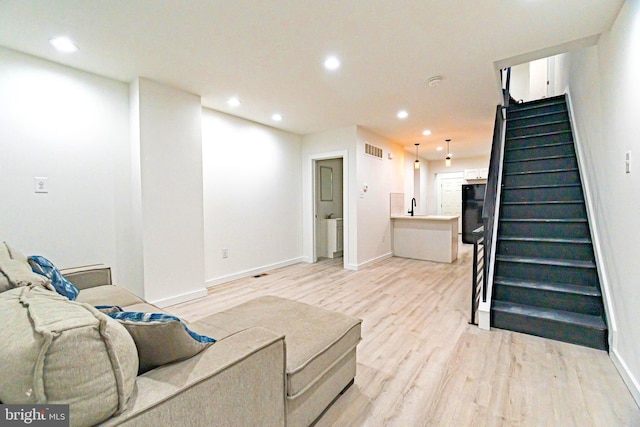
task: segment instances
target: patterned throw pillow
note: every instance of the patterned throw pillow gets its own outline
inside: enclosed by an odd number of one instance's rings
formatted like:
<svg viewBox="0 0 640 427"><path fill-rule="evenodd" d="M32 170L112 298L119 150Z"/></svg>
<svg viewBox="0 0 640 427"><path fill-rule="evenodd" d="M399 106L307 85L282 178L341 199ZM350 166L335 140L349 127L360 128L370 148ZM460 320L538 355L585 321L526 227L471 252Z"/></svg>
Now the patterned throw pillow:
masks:
<svg viewBox="0 0 640 427"><path fill-rule="evenodd" d="M212 338L198 334L190 329L178 317L161 313L127 312L113 312L108 315L121 322L133 338L137 348L140 364L139 374L143 373L156 367L173 362L187 359L195 355L217 341Z"/></svg>
<svg viewBox="0 0 640 427"><path fill-rule="evenodd" d="M41 256L30 256L28 259L32 269L35 272L50 279L53 286L58 294L65 296L70 300L75 300L79 292L79 291L73 284L63 277L59 270L47 259Z"/></svg>
<svg viewBox="0 0 640 427"><path fill-rule="evenodd" d="M122 308L118 306L100 305L99 306L95 306L95 308L104 314L108 315L114 313L119 312L123 312Z"/></svg>

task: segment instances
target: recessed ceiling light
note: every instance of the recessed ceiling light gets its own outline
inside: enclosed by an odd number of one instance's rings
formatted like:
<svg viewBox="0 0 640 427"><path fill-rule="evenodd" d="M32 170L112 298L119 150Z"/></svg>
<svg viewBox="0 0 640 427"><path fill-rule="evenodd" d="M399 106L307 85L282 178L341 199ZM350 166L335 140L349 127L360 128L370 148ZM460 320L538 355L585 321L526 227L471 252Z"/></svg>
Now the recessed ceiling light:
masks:
<svg viewBox="0 0 640 427"><path fill-rule="evenodd" d="M69 53L73 53L78 51L78 46L71 40L67 37L56 37L49 40L50 44L60 52Z"/></svg>
<svg viewBox="0 0 640 427"><path fill-rule="evenodd" d="M281 114L276 113L271 116L272 120L277 121L281 121L283 117L282 116Z"/></svg>
<svg viewBox="0 0 640 427"><path fill-rule="evenodd" d="M241 104L239 99L236 97L232 97L227 100L227 104L230 106L235 107L239 106Z"/></svg>
<svg viewBox="0 0 640 427"><path fill-rule="evenodd" d="M443 149L443 147L439 146L435 149L438 151L442 151Z"/></svg>
<svg viewBox="0 0 640 427"><path fill-rule="evenodd" d="M339 68L341 64L339 59L335 56L331 56L325 59L324 66L325 68L332 71L337 69Z"/></svg>
<svg viewBox="0 0 640 427"><path fill-rule="evenodd" d="M397 113L397 117L400 119L404 119L408 117L408 112L405 110L401 110Z"/></svg>
<svg viewBox="0 0 640 427"><path fill-rule="evenodd" d="M431 135L432 132L429 130L425 130L421 133L425 136L427 136Z"/></svg>

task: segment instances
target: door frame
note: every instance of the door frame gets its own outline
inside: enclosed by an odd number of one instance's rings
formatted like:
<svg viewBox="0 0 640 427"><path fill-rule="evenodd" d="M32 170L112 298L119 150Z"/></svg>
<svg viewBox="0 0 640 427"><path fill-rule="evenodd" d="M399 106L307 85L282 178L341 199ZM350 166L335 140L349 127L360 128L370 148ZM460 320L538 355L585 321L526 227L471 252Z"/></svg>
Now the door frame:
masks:
<svg viewBox="0 0 640 427"><path fill-rule="evenodd" d="M309 186L307 189L311 195L308 208L310 215L308 219L308 231L310 238L306 241L307 246L306 251L310 256L310 262L316 263L318 259L316 251L316 196L316 161L323 160L342 158L343 164L343 264L343 268L348 269L350 265L350 253L349 249L350 245L349 233L351 222L349 204L350 206L349 191L349 159L347 150L312 154L308 156L307 162L308 170L308 180Z"/></svg>

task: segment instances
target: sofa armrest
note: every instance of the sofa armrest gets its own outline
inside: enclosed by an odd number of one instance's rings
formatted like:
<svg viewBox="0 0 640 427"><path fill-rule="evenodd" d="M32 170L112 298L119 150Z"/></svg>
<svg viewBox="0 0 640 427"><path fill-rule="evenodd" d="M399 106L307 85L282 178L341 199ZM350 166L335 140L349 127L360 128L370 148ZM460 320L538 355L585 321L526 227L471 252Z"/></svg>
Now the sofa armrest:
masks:
<svg viewBox="0 0 640 427"><path fill-rule="evenodd" d="M103 426L141 426L160 425L199 426L285 426L285 348L284 337L261 327L252 327L222 339L197 355L184 361L160 367L139 376L136 381L136 388L123 413L106 421Z"/></svg>
<svg viewBox="0 0 640 427"><path fill-rule="evenodd" d="M72 268L62 269L60 271L62 275L80 290L103 285L112 285L111 271L110 267L102 264L97 264L93 265Z"/></svg>

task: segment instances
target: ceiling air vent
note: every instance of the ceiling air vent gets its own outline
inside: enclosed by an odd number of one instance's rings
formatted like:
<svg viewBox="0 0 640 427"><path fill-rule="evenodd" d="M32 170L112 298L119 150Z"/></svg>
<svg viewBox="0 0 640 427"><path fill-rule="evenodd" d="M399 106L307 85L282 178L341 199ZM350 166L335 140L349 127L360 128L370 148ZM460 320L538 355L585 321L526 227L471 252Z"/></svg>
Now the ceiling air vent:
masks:
<svg viewBox="0 0 640 427"><path fill-rule="evenodd" d="M365 144L365 154L375 157L379 159L382 159L383 155L383 150L370 144L366 143Z"/></svg>

